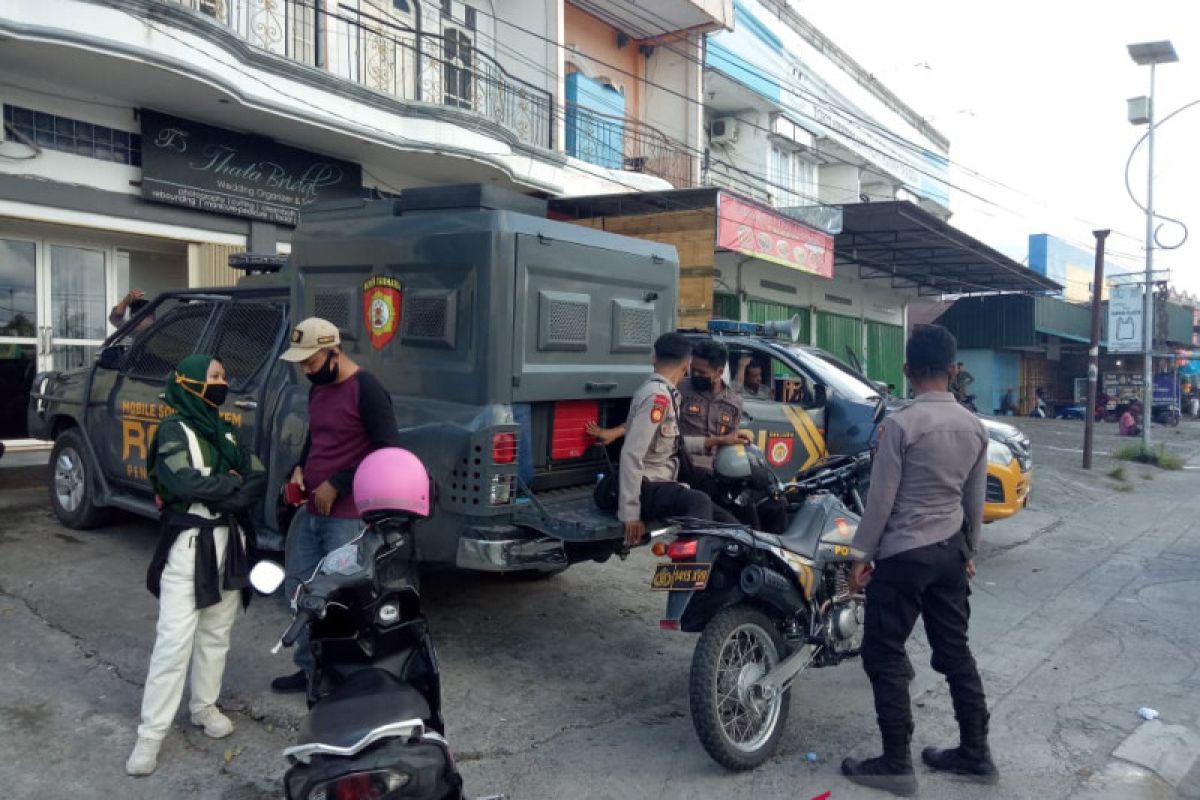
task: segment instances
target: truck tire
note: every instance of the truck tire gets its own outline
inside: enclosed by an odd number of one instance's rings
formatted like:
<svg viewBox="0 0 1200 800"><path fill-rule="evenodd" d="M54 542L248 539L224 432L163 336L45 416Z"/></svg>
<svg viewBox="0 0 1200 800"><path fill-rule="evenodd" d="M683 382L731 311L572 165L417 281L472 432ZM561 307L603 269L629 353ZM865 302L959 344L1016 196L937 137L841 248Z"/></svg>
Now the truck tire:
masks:
<svg viewBox="0 0 1200 800"><path fill-rule="evenodd" d="M89 457L83 440L77 429L72 428L62 431L55 440L50 459L51 471L49 489L50 501L56 517L65 526L73 529L86 530L101 525L107 515L107 510L95 503L94 479L96 467Z"/></svg>

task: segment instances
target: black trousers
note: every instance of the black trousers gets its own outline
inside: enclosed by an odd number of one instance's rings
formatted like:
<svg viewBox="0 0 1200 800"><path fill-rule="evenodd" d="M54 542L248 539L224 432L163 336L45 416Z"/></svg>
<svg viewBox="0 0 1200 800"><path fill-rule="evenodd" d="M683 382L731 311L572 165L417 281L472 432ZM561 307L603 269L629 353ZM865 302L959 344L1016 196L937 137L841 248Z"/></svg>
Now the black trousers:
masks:
<svg viewBox="0 0 1200 800"><path fill-rule="evenodd" d="M714 504L708 494L677 482L655 481L643 480L640 498L643 520L664 519L671 517L688 517L734 524L736 519L722 508Z"/></svg>
<svg viewBox="0 0 1200 800"><path fill-rule="evenodd" d="M931 666L947 679L956 717L960 720L986 714L986 696L968 643L969 585L964 568L969 556L962 533L946 541L908 551L878 561L866 591L865 627L862 654L863 666L872 684L877 717L881 729L912 726L909 686L914 674L905 646L918 616L922 617L932 653Z"/></svg>

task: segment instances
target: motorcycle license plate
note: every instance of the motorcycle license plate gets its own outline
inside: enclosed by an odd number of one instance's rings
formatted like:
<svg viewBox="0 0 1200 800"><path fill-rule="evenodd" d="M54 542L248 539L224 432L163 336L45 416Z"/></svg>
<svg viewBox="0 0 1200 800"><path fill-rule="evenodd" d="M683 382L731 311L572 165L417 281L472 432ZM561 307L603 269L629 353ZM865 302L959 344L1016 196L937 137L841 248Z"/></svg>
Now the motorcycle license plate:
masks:
<svg viewBox="0 0 1200 800"><path fill-rule="evenodd" d="M711 571L711 563L671 563L657 565L651 581L651 589L659 591L698 591L705 588Z"/></svg>

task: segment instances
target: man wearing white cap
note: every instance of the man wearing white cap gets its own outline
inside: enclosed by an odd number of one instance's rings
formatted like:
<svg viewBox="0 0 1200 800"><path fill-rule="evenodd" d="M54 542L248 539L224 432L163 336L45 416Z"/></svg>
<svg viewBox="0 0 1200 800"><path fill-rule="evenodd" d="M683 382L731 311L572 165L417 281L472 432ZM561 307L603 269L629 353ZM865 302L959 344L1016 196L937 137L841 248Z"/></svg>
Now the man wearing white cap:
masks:
<svg viewBox="0 0 1200 800"><path fill-rule="evenodd" d="M288 531L285 554L288 597L293 596L300 579L310 576L322 557L357 536L360 526L352 492L353 476L360 461L377 448L400 445L398 431L389 395L377 379L363 370L342 350L339 329L327 320L313 317L300 322L292 332L290 347L280 358L297 364L312 384L308 403L309 429L300 459L290 476L289 498L304 504L298 511ZM313 665L306 632L296 643L293 657L299 672L273 680L272 689L282 692L304 692Z"/></svg>

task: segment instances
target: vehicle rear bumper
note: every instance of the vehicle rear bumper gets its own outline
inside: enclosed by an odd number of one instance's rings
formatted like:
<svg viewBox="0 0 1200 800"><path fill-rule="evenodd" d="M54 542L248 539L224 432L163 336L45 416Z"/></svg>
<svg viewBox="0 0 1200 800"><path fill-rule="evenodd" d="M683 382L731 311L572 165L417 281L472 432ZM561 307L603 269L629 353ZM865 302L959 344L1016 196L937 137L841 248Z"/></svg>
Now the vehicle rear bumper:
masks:
<svg viewBox="0 0 1200 800"><path fill-rule="evenodd" d="M545 536L524 534L521 528L512 527L508 535L495 536L495 530L486 531L467 530L459 538L455 563L457 568L491 572L538 571L550 572L564 569L569 563L561 541Z"/></svg>

